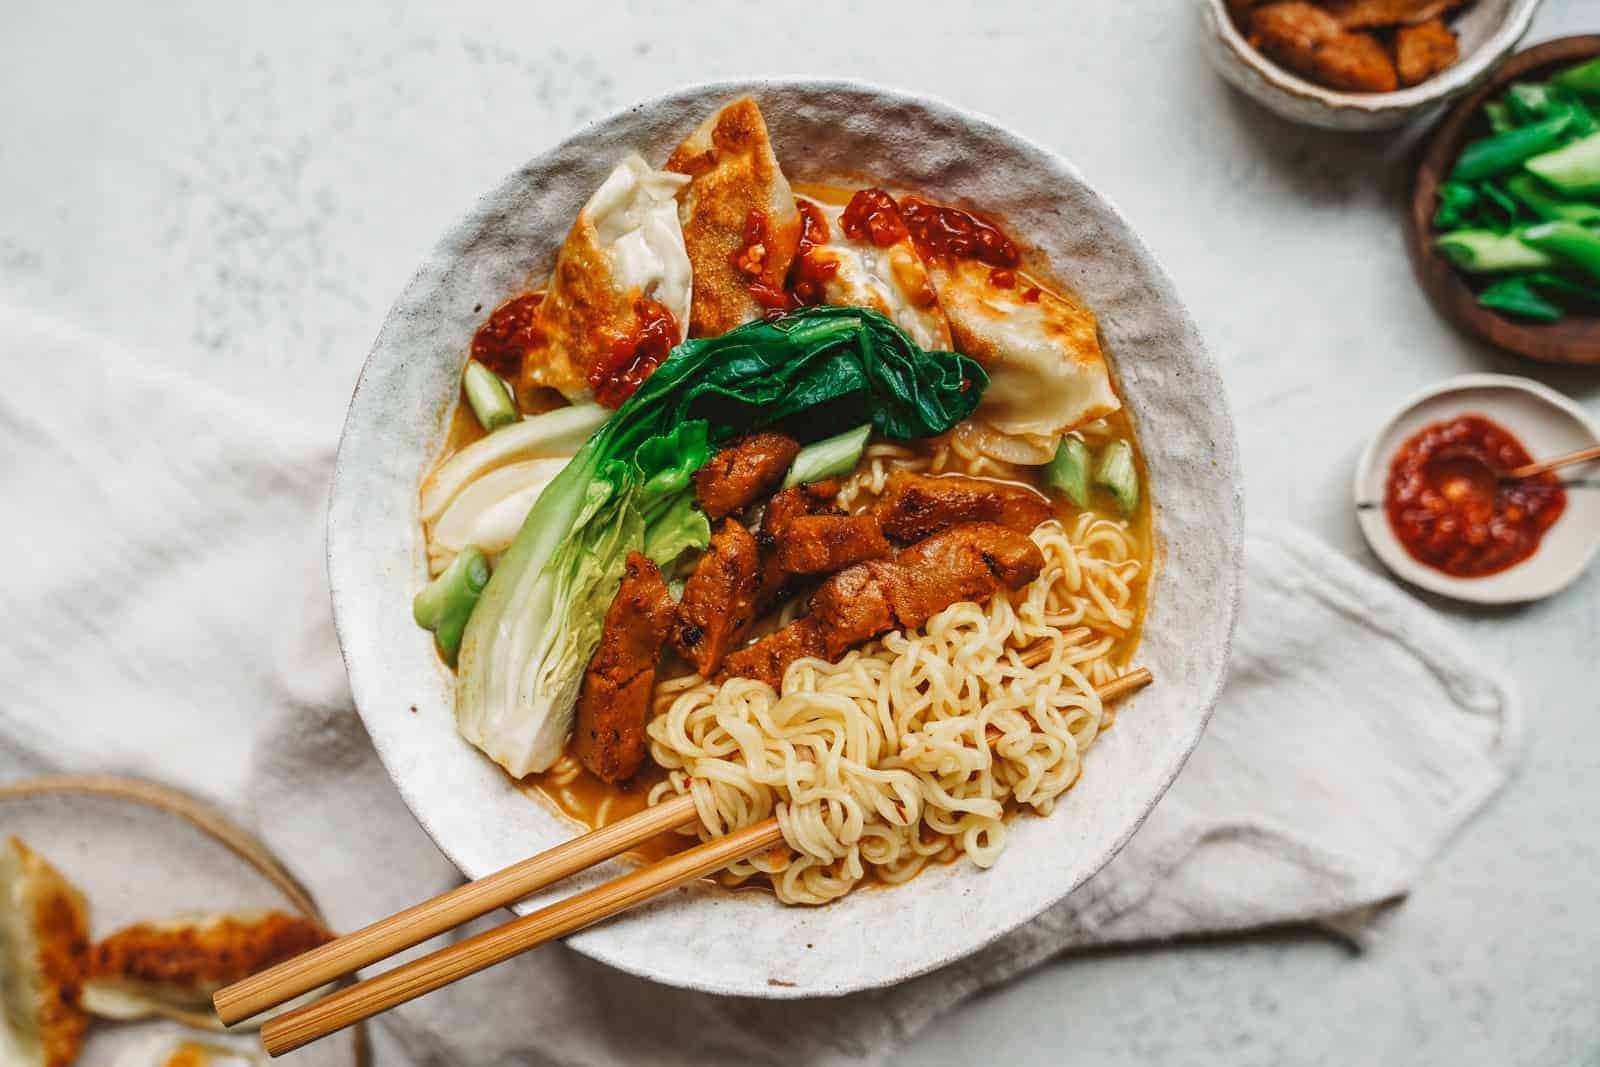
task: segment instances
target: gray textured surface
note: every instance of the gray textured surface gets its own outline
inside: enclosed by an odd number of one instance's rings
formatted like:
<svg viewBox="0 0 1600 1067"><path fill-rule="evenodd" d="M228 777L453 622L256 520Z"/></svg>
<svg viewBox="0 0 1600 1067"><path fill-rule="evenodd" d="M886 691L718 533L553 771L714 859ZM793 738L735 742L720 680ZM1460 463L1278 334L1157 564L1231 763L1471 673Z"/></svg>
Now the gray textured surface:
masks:
<svg viewBox="0 0 1600 1067"><path fill-rule="evenodd" d="M232 389L291 373L305 380L305 418L337 422L378 321L428 248L473 197L581 121L688 81L758 72L857 76L934 93L999 119L1067 155L1120 206L1169 269L1226 372L1240 426L1251 512L1296 519L1372 566L1347 505L1351 467L1365 437L1398 398L1447 375L1478 369L1533 375L1600 411L1600 372L1544 370L1468 342L1439 321L1412 283L1399 238L1409 138L1323 134L1286 125L1226 88L1198 54L1195 21L1172 0L1127 1L1048 16L996 1L971 12L814 5L806 14L707 2L693 18L596 2L550 14L527 4L429 15L406 4L285 4L244 17L225 7L191 3L148 9L9 3L0 12L0 294L117 336ZM1600 770L1600 575L1592 572L1555 601L1481 614L1440 607L1490 658L1507 663L1524 687L1528 732L1522 774L1431 872L1371 950L1360 955L1300 933L1069 959L957 1012L917 1040L899 1062L1568 1064L1600 1061L1600 900L1594 892L1600 845L1593 828ZM1600 28L1593 0L1548 0L1528 41Z"/></svg>

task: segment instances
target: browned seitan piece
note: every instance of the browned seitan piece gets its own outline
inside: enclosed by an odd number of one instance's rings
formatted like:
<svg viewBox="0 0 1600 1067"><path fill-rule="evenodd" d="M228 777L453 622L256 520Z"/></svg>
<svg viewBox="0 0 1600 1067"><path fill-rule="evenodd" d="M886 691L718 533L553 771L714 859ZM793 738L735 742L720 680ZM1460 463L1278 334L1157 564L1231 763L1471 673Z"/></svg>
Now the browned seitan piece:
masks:
<svg viewBox="0 0 1600 1067"><path fill-rule="evenodd" d="M626 559L623 579L604 619L601 640L587 668L578 701L574 739L575 752L582 765L607 782L621 782L634 776L647 755L646 729L660 654L673 618L673 602L656 564L636 551Z"/></svg>
<svg viewBox="0 0 1600 1067"><path fill-rule="evenodd" d="M1390 92L1398 87L1398 76L1393 62L1383 45L1369 33L1349 30L1329 12L1303 0L1289 0L1252 9L1249 19L1249 41L1265 56L1289 70L1332 89L1355 92Z"/></svg>
<svg viewBox="0 0 1600 1067"><path fill-rule="evenodd" d="M995 522L1023 535L1051 517L1049 501L1031 488L1019 484L953 475L933 476L897 471L892 472L874 509L886 534L901 542L914 542L962 522Z"/></svg>
<svg viewBox="0 0 1600 1067"><path fill-rule="evenodd" d="M810 614L728 657L720 677L755 677L778 689L790 664L806 656L836 661L850 648L894 629L914 629L951 604L967 601L982 602L1001 589L1015 590L1035 579L1045 567L1042 553L1028 536L994 523L970 523L952 527L903 550L891 561L871 561L849 567L825 580L812 597Z"/></svg>
<svg viewBox="0 0 1600 1067"><path fill-rule="evenodd" d="M1399 25L1418 25L1441 17L1464 4L1467 0L1322 0L1322 5L1346 29L1371 29Z"/></svg>
<svg viewBox="0 0 1600 1067"><path fill-rule="evenodd" d="M776 534L776 553L779 566L787 573L804 575L829 574L859 562L888 558L894 552L880 528L877 518L870 514L848 515L817 514L796 517L780 527Z"/></svg>
<svg viewBox="0 0 1600 1067"><path fill-rule="evenodd" d="M1459 54L1458 42L1455 33L1440 19L1433 19L1414 26L1403 26L1395 32L1396 65L1401 83L1407 86L1417 85L1448 68L1457 61Z"/></svg>
<svg viewBox="0 0 1600 1067"><path fill-rule="evenodd" d="M694 476L696 496L703 511L714 521L736 514L770 493L780 484L800 449L798 441L781 433L761 432L744 438L717 452Z"/></svg>
<svg viewBox="0 0 1600 1067"><path fill-rule="evenodd" d="M686 583L672 623L671 642L676 651L704 677L713 677L726 654L744 643L755 617L761 590L762 567L759 547L754 536L737 520L726 518L714 533L709 546Z"/></svg>

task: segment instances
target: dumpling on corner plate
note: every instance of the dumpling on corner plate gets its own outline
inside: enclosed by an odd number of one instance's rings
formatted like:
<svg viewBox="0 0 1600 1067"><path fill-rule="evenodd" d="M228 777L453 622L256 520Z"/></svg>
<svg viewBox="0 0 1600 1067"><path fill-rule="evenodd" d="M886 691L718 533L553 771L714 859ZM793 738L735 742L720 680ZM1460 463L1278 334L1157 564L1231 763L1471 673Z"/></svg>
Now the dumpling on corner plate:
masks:
<svg viewBox="0 0 1600 1067"><path fill-rule="evenodd" d="M202 1028L222 1029L211 1007L212 996L221 988L331 940L331 934L317 921L276 911L185 915L162 921L133 924L114 933L90 948L82 998L84 1009L101 1018L125 1020L159 1016Z"/></svg>
<svg viewBox="0 0 1600 1067"><path fill-rule="evenodd" d="M692 285L691 269L678 216L677 194L690 180L683 175L654 170L635 153L617 165L580 211L559 252L552 274L527 324L506 324L520 341L520 368L490 364L497 371L516 374L519 394L553 387L571 402L590 397L598 381L613 370L618 346L637 336L641 327L663 319L672 345L682 341L688 328ZM496 330L496 317L525 313L525 296L503 304L490 319L487 330Z"/></svg>
<svg viewBox="0 0 1600 1067"><path fill-rule="evenodd" d="M89 1020L81 1005L81 981L89 944L88 908L83 895L52 866L13 835L0 848L0 1003L0 1062L19 1067L65 1067L77 1058Z"/></svg>
<svg viewBox="0 0 1600 1067"><path fill-rule="evenodd" d="M916 249L894 199L881 189L858 190L845 206L802 199L803 235L799 259L790 280L803 301L872 308L890 318L923 349L948 351L952 345L951 332L926 265Z"/></svg>
<svg viewBox="0 0 1600 1067"><path fill-rule="evenodd" d="M114 1062L113 1067L249 1067L263 1062L261 1058L239 1050L215 1044L193 1041L178 1033L158 1032L122 1050Z"/></svg>
<svg viewBox="0 0 1600 1067"><path fill-rule="evenodd" d="M900 209L928 266L956 350L977 360L990 374L990 383L971 424L977 447L998 460L1034 465L1048 463L1062 434L1119 410L1122 405L1113 387L1093 313L1076 299L1057 293L1022 272L1020 251L999 230L965 211L907 197Z"/></svg>
<svg viewBox="0 0 1600 1067"><path fill-rule="evenodd" d="M699 337L719 335L762 316L769 309L786 307L785 281L800 238L801 221L793 192L776 159L762 113L752 98L738 98L704 121L669 157L665 170L688 176L690 182L680 195L680 220L694 279L689 334Z"/></svg>

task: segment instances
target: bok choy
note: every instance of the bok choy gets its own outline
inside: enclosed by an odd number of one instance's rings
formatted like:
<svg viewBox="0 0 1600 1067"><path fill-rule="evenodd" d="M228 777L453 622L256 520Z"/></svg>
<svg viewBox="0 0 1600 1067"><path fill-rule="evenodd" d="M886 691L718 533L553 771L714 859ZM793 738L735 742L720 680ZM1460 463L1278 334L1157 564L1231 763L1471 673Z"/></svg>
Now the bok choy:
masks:
<svg viewBox="0 0 1600 1067"><path fill-rule="evenodd" d="M413 599L413 618L418 625L434 633L442 657L451 665L455 665L464 629L479 598L490 578L490 567L484 554L475 547L469 547L457 555L451 564Z"/></svg>
<svg viewBox="0 0 1600 1067"><path fill-rule="evenodd" d="M775 426L809 442L868 422L882 436L904 440L942 434L974 410L989 380L978 363L956 353L924 351L884 316L865 309L821 306L802 310L777 321L752 323L717 337L685 341L591 437L540 496L498 565L468 623L460 651L457 717L461 733L516 777L547 768L559 757L571 726L576 695L629 551L643 550L659 563L709 543L709 525L692 503L691 477L717 446L742 433Z"/></svg>

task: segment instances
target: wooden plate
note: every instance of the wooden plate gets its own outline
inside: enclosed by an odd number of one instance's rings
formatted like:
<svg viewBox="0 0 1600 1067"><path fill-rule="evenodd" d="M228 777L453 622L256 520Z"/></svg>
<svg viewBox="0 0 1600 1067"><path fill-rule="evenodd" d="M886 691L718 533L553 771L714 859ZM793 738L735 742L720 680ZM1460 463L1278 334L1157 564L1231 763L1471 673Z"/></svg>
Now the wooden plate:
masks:
<svg viewBox="0 0 1600 1067"><path fill-rule="evenodd" d="M1501 315L1479 305L1474 292L1459 272L1433 248L1431 223L1438 187L1449 173L1465 143L1489 132L1481 106L1498 95L1513 81L1540 79L1567 65L1600 56L1600 35L1580 35L1548 41L1510 57L1483 85L1456 105L1433 131L1418 169L1408 219L1407 243L1416 276L1439 312L1446 318L1503 349L1541 361L1575 364L1600 364L1600 316L1568 314L1559 323L1527 324Z"/></svg>

